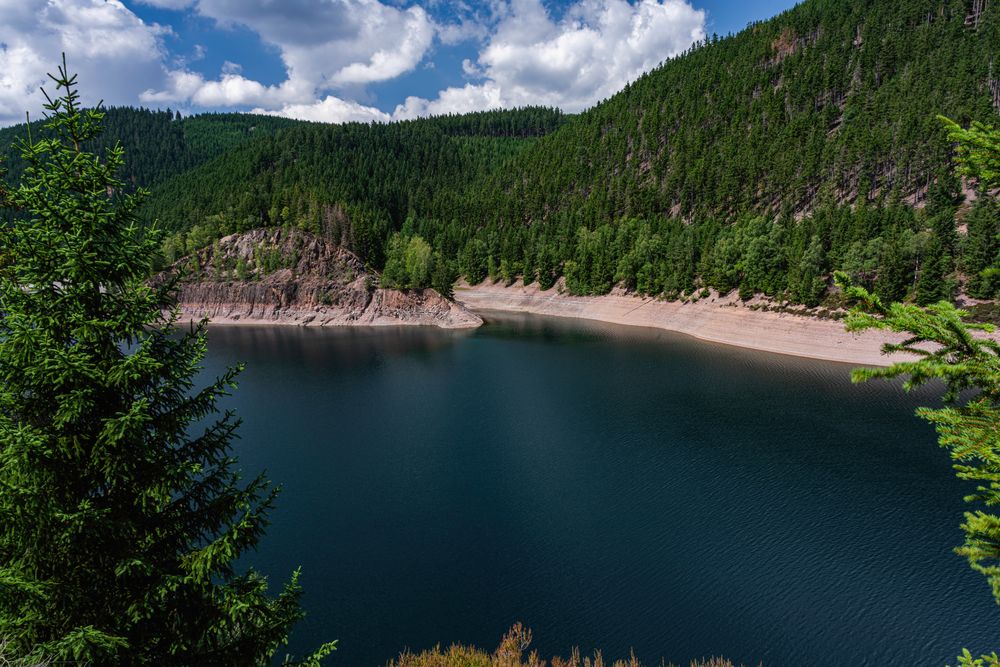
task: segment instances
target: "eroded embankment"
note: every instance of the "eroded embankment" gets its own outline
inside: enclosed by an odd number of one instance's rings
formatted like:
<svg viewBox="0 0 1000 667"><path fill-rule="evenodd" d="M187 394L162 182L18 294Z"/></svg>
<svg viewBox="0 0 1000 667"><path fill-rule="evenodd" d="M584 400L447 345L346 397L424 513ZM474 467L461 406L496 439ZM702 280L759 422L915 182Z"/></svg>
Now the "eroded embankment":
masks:
<svg viewBox="0 0 1000 667"><path fill-rule="evenodd" d="M271 227L229 236L176 264L171 270L180 274L178 302L183 320L209 319L212 323L275 324L326 326L368 326L429 325L444 328L473 328L482 325L482 319L462 306L443 297L432 289L400 290L377 287L377 279L353 253L308 233Z"/></svg>

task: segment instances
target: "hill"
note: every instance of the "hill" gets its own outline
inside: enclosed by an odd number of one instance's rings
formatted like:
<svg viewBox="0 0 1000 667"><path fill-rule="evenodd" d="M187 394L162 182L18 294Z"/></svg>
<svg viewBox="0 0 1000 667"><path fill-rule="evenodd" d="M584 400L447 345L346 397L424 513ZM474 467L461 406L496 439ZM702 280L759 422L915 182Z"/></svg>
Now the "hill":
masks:
<svg viewBox="0 0 1000 667"><path fill-rule="evenodd" d="M810 0L768 21L755 24L734 37L711 40L649 73L521 156L515 164L526 179L501 175L494 181L506 193L510 219L539 220L569 209L594 218L670 215L686 218L754 212L774 214L808 212L826 198L835 203L887 200L895 196L917 205L926 201L929 183L950 170L950 147L935 118L939 113L963 122L995 119L1000 104L1000 46L1000 8L976 1L906 0ZM974 16L973 7L986 7Z"/></svg>
<svg viewBox="0 0 1000 667"><path fill-rule="evenodd" d="M618 94L576 117L537 107L382 124L325 125L234 115L173 120L156 113L130 110L136 124L156 125L133 143L136 167L129 178L154 190L146 212L171 232L163 248L167 263L234 232L277 225L306 229L350 250L375 270L384 268L390 248L416 235L428 240L437 256L474 283L486 277L552 286L560 276L574 294L604 294L617 285L642 294L675 297L709 289L816 305L830 297L829 274L841 269L886 299L928 302L961 296L990 299L1000 296L1000 212L970 184L952 176L952 148L937 116L997 124L1000 110L1000 4L973 0L807 0L795 8L727 38L714 37L633 82ZM108 136L129 136L124 121L114 120Z"/></svg>
<svg viewBox="0 0 1000 667"><path fill-rule="evenodd" d="M183 118L170 110L153 110L128 107L112 107L105 110L102 135L86 149L100 152L120 142L128 157L124 180L137 186L146 187L154 186L173 176L192 169L236 146L254 138L275 133L279 130L305 123L282 118L249 114L202 114ZM37 136L43 132L40 121L0 129L0 154L10 182L18 179L25 168L15 141L32 132Z"/></svg>
<svg viewBox="0 0 1000 667"><path fill-rule="evenodd" d="M965 253L949 224L963 195L975 196L951 177L951 148L936 116L941 113L964 123L976 120L995 123L1000 105L1000 7L995 3L929 0L808 0L795 8L726 39L713 39L655 70L537 144L484 184L473 217L482 222L472 241L494 260L490 267L466 265L474 273L527 274L548 282L562 272L575 293L604 293L617 281L641 292L674 294L704 286L765 293L814 304L823 295L827 273L839 267L892 299L909 295L926 302L952 292L945 279L983 271L982 261L966 262ZM995 211L988 212L989 223L970 230L974 245L995 232ZM994 296L994 290L977 289L977 296Z"/></svg>
<svg viewBox="0 0 1000 667"><path fill-rule="evenodd" d="M177 233L169 239L165 251L170 261L223 235L269 225L291 225L319 233L359 254L369 264L382 268L390 235L421 216L458 222L464 209L464 193L515 154L563 124L566 116L555 110L536 108L441 117L387 124L348 123L341 125L304 124L248 142L192 171L184 173L156 187L147 214ZM463 234L455 228L456 237L449 247L458 248Z"/></svg>

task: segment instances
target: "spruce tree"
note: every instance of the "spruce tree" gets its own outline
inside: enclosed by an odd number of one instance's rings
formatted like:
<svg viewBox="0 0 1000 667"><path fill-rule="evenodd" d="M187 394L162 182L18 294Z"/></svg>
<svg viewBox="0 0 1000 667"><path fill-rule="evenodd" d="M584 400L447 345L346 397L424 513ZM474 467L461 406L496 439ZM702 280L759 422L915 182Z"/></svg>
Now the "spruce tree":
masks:
<svg viewBox="0 0 1000 667"><path fill-rule="evenodd" d="M458 273L453 264L439 253L435 253L434 258L434 268L431 277L431 287L445 297L450 299L454 297L454 284L458 278Z"/></svg>
<svg viewBox="0 0 1000 667"><path fill-rule="evenodd" d="M951 287L947 279L948 268L951 260L943 244L934 238L931 242L921 267L916 287L916 300L919 305L927 305L950 298L951 294Z"/></svg>
<svg viewBox="0 0 1000 667"><path fill-rule="evenodd" d="M814 307L819 304L827 288L825 277L827 274L824 270L825 255L821 240L818 236L813 236L801 260L799 281L796 292L796 299L807 306Z"/></svg>
<svg viewBox="0 0 1000 667"><path fill-rule="evenodd" d="M906 335L901 343L884 345L883 353L908 352L914 359L882 368L855 369L852 378L856 382L877 378L905 378L906 390L938 380L943 385L945 406L941 408L919 408L919 416L935 425L941 445L949 450L958 478L976 483L974 492L966 497L966 501L977 505L977 509L965 513L964 543L955 551L967 559L972 568L986 577L995 600L1000 605L1000 517L994 509L1000 505L1000 342L976 332L994 333L994 326L966 323L967 314L944 300L926 307L884 302L877 296L850 284L847 274L838 273L836 279L848 297L858 304L845 321L848 331L879 329ZM958 145L959 170L978 180L985 193L1000 185L1000 131L976 123L967 130L944 118L949 135ZM977 658L964 649L958 664L964 667L1000 667L1000 660L995 653Z"/></svg>
<svg viewBox="0 0 1000 667"><path fill-rule="evenodd" d="M889 303L902 300L905 298L912 275L912 267L908 265L900 250L898 241L894 239L887 239L884 245L875 282L875 294L885 303Z"/></svg>
<svg viewBox="0 0 1000 667"><path fill-rule="evenodd" d="M242 481L230 448L239 422L232 413L216 414L217 401L233 387L238 368L197 390L194 381L207 347L204 324L178 331L172 283L148 283L160 235L140 226L137 213L146 193L129 193L120 177L124 151L116 145L101 158L82 149L100 133L103 112L81 109L75 81L63 65L54 79L59 96L48 101L44 134L19 143L25 169L19 185L4 193L0 205L9 215L0 229L0 541L0 637L5 638L7 657L64 660L97 665L269 665L302 613L297 571L277 596L268 595L267 579L238 561L263 535L276 492L262 475ZM315 664L334 647L328 643L304 662Z"/></svg>

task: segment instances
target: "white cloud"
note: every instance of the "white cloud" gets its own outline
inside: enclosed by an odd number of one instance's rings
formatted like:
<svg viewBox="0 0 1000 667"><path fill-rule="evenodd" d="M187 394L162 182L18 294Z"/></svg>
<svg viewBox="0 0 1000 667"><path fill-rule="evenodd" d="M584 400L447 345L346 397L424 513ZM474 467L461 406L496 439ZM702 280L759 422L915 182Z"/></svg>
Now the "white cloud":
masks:
<svg viewBox="0 0 1000 667"><path fill-rule="evenodd" d="M21 121L26 108L37 114L43 101L38 91L61 51L69 55L71 70L79 72L86 103L169 105L190 109L234 108L327 122L372 121L492 108L542 104L576 112L617 91L626 83L704 37L705 15L683 0L577 0L555 19L540 0L493 0L479 4L451 3L451 24L438 24L419 4L401 8L395 0L141 0L144 4L196 13L215 22L221 31L244 25L280 54L286 73L285 81L269 86L245 75L240 65L227 60L215 76L190 69L206 52L200 44L186 58L168 52L163 42L171 29L142 21L119 0L0 0L0 125ZM480 42L478 55L461 63L469 84L440 91L430 99L411 95L390 114L363 103L366 85L393 79L433 61L427 57L435 43L450 45L472 40Z"/></svg>
<svg viewBox="0 0 1000 667"><path fill-rule="evenodd" d="M680 53L705 36L705 14L682 0L582 0L570 6L560 20L553 20L540 0L513 0L497 8L498 21L495 32L481 52L476 63L462 63L467 75L485 77L485 82L442 90L434 100L411 97L395 110L396 117L469 111L486 108L532 105L556 106L568 111L579 111L615 93L625 85L664 60Z"/></svg>
<svg viewBox="0 0 1000 667"><path fill-rule="evenodd" d="M204 83L203 77L198 74L183 70L176 70L169 73L165 81L165 87L158 91L148 89L139 94L139 100L145 104L174 103L190 99Z"/></svg>
<svg viewBox="0 0 1000 667"><path fill-rule="evenodd" d="M274 109L283 104L311 102L314 98L314 89L300 81L296 82L288 80L277 86L267 86L241 75L230 61L225 61L220 78L207 81L203 75L183 69L170 71L166 76L165 85L158 89L147 89L138 96L143 104L189 104L206 109L219 108L244 108L250 106L260 106Z"/></svg>
<svg viewBox="0 0 1000 667"><path fill-rule="evenodd" d="M20 0L0 2L0 125L22 121L26 110L36 117L40 114L43 98L39 90L40 86L53 87L45 74L55 71L60 52L67 53L69 69L78 74L84 103L93 104L103 98L107 104L135 104L141 91L164 76L161 64L166 56L161 37L170 31L156 24L146 24L117 0Z"/></svg>
<svg viewBox="0 0 1000 667"><path fill-rule="evenodd" d="M328 96L324 99L310 104L293 104L287 105L277 110L269 110L261 108L254 109L253 113L262 113L304 120L331 123L342 123L355 121L362 122L387 122L392 119L388 114L376 108L362 105L356 102L343 100L333 96Z"/></svg>
<svg viewBox="0 0 1000 667"><path fill-rule="evenodd" d="M288 78L278 86L266 86L243 77L231 70L222 72L217 80L203 80L197 87L191 85L194 80L190 72L173 72L167 88L146 90L143 97L145 102L169 100L201 106L225 105L232 106L254 105L268 109L300 108L325 101L317 98L332 90L357 89L371 83L390 80L416 68L431 47L437 27L423 8L417 6L401 9L373 0L284 0L279 3L272 0L198 0L194 7L199 14L213 20L223 29L237 25L245 26L258 34L265 43L278 47Z"/></svg>
<svg viewBox="0 0 1000 667"><path fill-rule="evenodd" d="M480 70L478 66L469 59L467 58L462 60L462 68L464 73L468 76L473 77L477 77L482 75L482 70Z"/></svg>
<svg viewBox="0 0 1000 667"><path fill-rule="evenodd" d="M421 60L431 45L435 31L434 25L422 8L413 7L399 15L391 13L400 11L373 2L362 23L358 36L346 44L338 43L334 49L327 44L323 51L334 56L333 65L339 64L337 57L342 51L350 53L345 60L353 60L333 73L328 79L333 85L354 84L364 84L392 79L414 68ZM300 64L294 67L290 66L290 71L302 71L306 68ZM311 61L314 54L310 52L302 55ZM374 44L380 45L378 49L371 49Z"/></svg>
<svg viewBox="0 0 1000 667"><path fill-rule="evenodd" d="M485 39L488 35L487 27L481 21L467 18L462 18L459 22L440 25L437 26L437 35L441 42L446 45L454 45L465 41Z"/></svg>
<svg viewBox="0 0 1000 667"><path fill-rule="evenodd" d="M478 85L467 84L463 87L451 87L441 91L436 99L432 101L414 96L407 97L404 103L397 106L393 114L394 119L409 119L426 116L502 108L513 106L505 98L499 86L494 81Z"/></svg>

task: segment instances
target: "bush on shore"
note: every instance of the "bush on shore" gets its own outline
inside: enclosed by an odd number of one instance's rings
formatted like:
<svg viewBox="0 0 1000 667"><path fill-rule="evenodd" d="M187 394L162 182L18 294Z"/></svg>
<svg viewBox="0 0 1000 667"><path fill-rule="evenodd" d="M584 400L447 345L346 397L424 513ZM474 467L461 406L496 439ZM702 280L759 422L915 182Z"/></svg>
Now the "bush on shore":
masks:
<svg viewBox="0 0 1000 667"><path fill-rule="evenodd" d="M598 650L593 656L581 656L578 649L574 649L568 658L553 657L550 662L541 659L535 650L526 654L532 640L532 631L517 622L504 637L498 648L491 654L480 649L455 644L444 650L439 645L434 648L417 654L407 651L401 654L397 660L389 662L387 667L643 667L634 654L623 660L606 661ZM700 661L692 661L689 667L735 667L731 661L719 657Z"/></svg>

